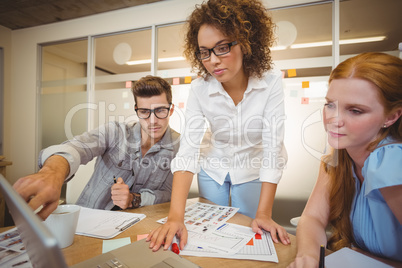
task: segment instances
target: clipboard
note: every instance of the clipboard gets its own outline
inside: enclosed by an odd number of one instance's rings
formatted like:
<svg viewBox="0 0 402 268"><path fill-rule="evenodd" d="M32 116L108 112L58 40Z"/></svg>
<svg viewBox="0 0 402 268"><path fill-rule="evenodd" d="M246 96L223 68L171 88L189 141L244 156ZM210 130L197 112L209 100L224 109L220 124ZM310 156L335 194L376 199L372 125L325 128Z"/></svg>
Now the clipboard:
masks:
<svg viewBox="0 0 402 268"><path fill-rule="evenodd" d="M147 216L144 214L133 213L118 211L110 211L106 210L92 209L84 207L81 207L76 232L77 235L81 235L86 236L103 239L110 239L116 236L140 221Z"/></svg>

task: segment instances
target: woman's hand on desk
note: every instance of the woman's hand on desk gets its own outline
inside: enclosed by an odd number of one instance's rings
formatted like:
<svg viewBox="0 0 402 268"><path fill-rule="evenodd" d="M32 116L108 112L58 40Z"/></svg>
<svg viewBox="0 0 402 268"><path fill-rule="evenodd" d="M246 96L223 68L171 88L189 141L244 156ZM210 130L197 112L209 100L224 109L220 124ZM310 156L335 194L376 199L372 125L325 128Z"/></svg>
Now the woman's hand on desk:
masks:
<svg viewBox="0 0 402 268"><path fill-rule="evenodd" d="M151 232L145 240L150 243L149 247L154 251L158 250L163 243L164 245L164 250L167 250L171 244L175 235L180 241L179 246L181 251L187 243L188 233L183 220L176 221L174 220L168 220L166 223Z"/></svg>
<svg viewBox="0 0 402 268"><path fill-rule="evenodd" d="M261 216L260 217L258 213L256 217L252 222L251 226L253 231L257 233L262 234L262 229L269 231L274 242L277 243L280 241L285 245L287 245L291 243L290 239L286 230L281 226L274 221L270 217L266 216ZM279 236L279 240L278 239Z"/></svg>

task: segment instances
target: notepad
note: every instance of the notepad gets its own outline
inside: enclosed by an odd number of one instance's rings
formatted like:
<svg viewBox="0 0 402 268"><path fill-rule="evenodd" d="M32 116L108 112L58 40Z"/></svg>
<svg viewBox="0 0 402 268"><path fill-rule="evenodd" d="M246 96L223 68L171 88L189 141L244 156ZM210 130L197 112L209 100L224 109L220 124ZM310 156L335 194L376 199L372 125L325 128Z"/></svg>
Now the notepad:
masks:
<svg viewBox="0 0 402 268"><path fill-rule="evenodd" d="M325 257L325 267L330 268L334 268L338 267L349 268L359 267L372 268L393 268L390 266L377 260L367 256L363 254L349 248L343 248Z"/></svg>
<svg viewBox="0 0 402 268"><path fill-rule="evenodd" d="M81 235L98 238L105 239L109 239L114 237L121 233L125 230L132 226L146 217L145 214L131 213L119 211L114 211L93 209L82 207L81 208L77 226L76 234Z"/></svg>

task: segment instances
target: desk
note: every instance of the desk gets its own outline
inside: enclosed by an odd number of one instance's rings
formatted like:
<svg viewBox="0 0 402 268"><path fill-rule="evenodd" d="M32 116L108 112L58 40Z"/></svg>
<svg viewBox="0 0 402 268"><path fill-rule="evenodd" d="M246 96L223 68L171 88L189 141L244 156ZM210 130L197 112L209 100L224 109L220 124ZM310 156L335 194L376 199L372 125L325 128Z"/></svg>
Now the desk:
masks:
<svg viewBox="0 0 402 268"><path fill-rule="evenodd" d="M275 244L278 257L279 263L257 261L214 258L203 257L183 256L185 258L197 264L202 267L228 267L232 268L239 267L285 267L293 261L296 255L296 236L290 235L292 244L288 246L281 244ZM127 211L146 214L146 218L114 238L114 239L126 237L130 237L132 242L136 241L137 235L146 234L161 225L156 221L168 215L169 207L170 203L165 203L161 204L149 206ZM94 238L76 235L74 239L74 243L69 247L62 249L67 263L70 266L101 254L103 240ZM250 226L252 219L244 215L238 213L227 221L233 223ZM199 202L212 203L202 198L194 198L187 200L187 206Z"/></svg>

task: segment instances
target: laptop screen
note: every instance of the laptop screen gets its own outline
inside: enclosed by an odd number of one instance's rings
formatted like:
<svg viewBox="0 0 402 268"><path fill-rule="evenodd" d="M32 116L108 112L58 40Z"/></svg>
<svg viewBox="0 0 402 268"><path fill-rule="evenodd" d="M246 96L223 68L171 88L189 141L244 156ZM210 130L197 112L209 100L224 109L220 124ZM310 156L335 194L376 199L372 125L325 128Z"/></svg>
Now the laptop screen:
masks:
<svg viewBox="0 0 402 268"><path fill-rule="evenodd" d="M25 201L12 187L4 177L0 173L0 190L5 200L11 215L17 228L21 238L26 248L28 256L29 256L33 267L43 268L56 267L67 268L67 266L63 255L57 243L56 239L50 232L39 217L35 214Z"/></svg>

